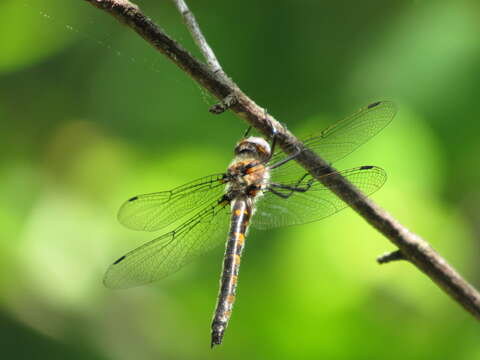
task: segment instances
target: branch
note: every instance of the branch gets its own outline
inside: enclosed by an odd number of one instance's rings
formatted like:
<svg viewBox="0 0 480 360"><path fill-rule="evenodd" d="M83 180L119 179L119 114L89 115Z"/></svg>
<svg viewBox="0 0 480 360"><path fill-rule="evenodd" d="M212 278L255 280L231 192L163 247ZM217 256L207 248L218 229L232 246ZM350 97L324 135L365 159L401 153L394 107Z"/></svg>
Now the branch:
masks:
<svg viewBox="0 0 480 360"><path fill-rule="evenodd" d="M423 239L410 231L370 199L366 198L361 192L340 175L322 176L321 175L335 170L315 153L307 148L286 129L271 116L265 119L265 111L244 93L222 72L215 73L194 57L141 12L139 8L127 0L85 0L92 5L109 13L136 32L154 47L221 101L229 96L236 99L230 109L267 137L271 135L273 126L278 134L278 143L286 154L291 155L298 149L304 150L294 159L318 180L330 188L339 197L348 204L369 223L390 240L399 250L405 258L430 278L445 292L480 321L480 294L465 280Z"/></svg>
<svg viewBox="0 0 480 360"><path fill-rule="evenodd" d="M220 103L214 105L208 110L213 114L214 114L218 115L224 112L234 105L237 100L236 101L235 95L232 93L220 101Z"/></svg>
<svg viewBox="0 0 480 360"><path fill-rule="evenodd" d="M185 23L197 45L200 49L211 71L215 73L220 71L223 72L223 71L213 51L207 42L201 31L199 26L193 14L189 9L186 3L182 0L173 0L173 1L181 14L183 18Z"/></svg>
<svg viewBox="0 0 480 360"><path fill-rule="evenodd" d="M394 261L403 260L407 260L403 254L400 250L398 250L388 253L385 254L377 258L377 262L380 264L383 264L388 263Z"/></svg>

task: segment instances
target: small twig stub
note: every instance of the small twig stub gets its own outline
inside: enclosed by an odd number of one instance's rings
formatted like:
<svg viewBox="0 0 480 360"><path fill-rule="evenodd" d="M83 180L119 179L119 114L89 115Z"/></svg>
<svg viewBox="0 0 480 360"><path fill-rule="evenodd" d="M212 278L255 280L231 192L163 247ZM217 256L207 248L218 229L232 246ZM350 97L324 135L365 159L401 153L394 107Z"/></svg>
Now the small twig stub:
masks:
<svg viewBox="0 0 480 360"><path fill-rule="evenodd" d="M377 262L380 264L385 264L394 261L404 260L408 260L403 254L400 250L395 250L397 251L390 252L382 255L377 258Z"/></svg>

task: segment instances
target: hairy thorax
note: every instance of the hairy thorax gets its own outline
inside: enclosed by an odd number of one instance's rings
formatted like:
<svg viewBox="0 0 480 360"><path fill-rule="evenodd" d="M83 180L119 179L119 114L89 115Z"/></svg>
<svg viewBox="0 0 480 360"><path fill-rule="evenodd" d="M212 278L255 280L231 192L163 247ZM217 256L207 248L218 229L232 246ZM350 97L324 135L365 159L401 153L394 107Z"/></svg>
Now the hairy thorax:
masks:
<svg viewBox="0 0 480 360"><path fill-rule="evenodd" d="M227 189L227 193L231 199L241 197L245 198L254 197L261 195L263 190L267 183L269 178L269 170L258 160L250 158L244 159L236 159L232 162L227 171L230 178Z"/></svg>

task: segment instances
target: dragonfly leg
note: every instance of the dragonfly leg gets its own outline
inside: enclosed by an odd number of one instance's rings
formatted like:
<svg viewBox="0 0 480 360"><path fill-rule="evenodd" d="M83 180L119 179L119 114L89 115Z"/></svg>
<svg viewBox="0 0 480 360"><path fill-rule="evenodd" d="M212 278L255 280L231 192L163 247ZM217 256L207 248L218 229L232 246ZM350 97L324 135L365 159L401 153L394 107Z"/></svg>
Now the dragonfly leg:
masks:
<svg viewBox="0 0 480 360"><path fill-rule="evenodd" d="M288 194L284 194L275 190L275 189L271 187L269 188L268 189L268 190L277 196L281 197L282 198L287 199L291 196L293 192L292 192Z"/></svg>
<svg viewBox="0 0 480 360"><path fill-rule="evenodd" d="M269 169L274 169L285 164L286 163L296 158L302 151L301 149L297 149L295 153L294 154L289 156L286 158L281 160L274 164L269 166Z"/></svg>
<svg viewBox="0 0 480 360"><path fill-rule="evenodd" d="M304 187L299 186L303 179L309 174L305 173L294 186L274 183L271 183L269 188L268 190L272 192L274 194L281 197L286 199L288 198L296 192L302 192L302 193L307 191L310 189L314 182L313 180L309 181ZM277 189L283 189L290 190L290 192L288 193L282 193L276 190Z"/></svg>
<svg viewBox="0 0 480 360"><path fill-rule="evenodd" d="M271 137L272 139L270 155L265 161L265 164L269 162L272 158L275 153L276 146L278 137L278 133L277 129L273 126L272 122L269 120L267 111L265 108L265 121L269 123L272 130L272 134ZM297 148L296 153L268 167L271 169L278 167L295 158L301 153L301 150Z"/></svg>

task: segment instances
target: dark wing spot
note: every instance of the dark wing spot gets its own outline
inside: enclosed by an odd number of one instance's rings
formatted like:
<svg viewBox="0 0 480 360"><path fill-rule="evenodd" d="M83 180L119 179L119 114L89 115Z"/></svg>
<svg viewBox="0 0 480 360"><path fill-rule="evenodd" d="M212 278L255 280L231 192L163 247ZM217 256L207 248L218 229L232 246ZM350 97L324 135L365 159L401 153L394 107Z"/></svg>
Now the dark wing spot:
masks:
<svg viewBox="0 0 480 360"><path fill-rule="evenodd" d="M131 202L134 201L138 199L138 196L135 196L131 198L127 201Z"/></svg>
<svg viewBox="0 0 480 360"><path fill-rule="evenodd" d="M121 257L114 262L113 265L115 265L119 263L125 259L126 257L127 256L123 256Z"/></svg>
<svg viewBox="0 0 480 360"><path fill-rule="evenodd" d="M361 165L360 170L364 170L371 169L374 167L372 166L362 166Z"/></svg>
<svg viewBox="0 0 480 360"><path fill-rule="evenodd" d="M371 109L377 106L382 102L379 101L377 102L375 102L367 106L368 109Z"/></svg>

